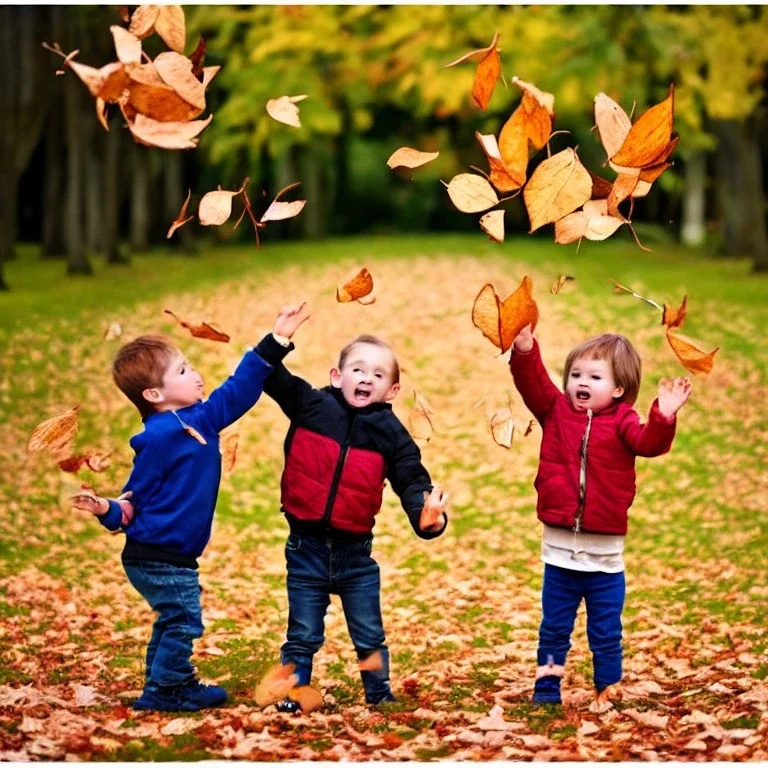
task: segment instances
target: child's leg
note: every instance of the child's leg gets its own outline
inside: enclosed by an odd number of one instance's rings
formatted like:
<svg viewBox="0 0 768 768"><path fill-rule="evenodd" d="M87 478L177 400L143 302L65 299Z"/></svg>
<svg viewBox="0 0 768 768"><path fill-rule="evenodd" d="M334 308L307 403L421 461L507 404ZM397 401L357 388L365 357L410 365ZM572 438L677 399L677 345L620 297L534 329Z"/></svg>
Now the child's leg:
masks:
<svg viewBox="0 0 768 768"><path fill-rule="evenodd" d="M290 534L286 543L287 583L289 613L286 640L281 649L281 662L285 664L292 663L296 665L297 685L308 685L311 678L313 657L324 641L324 619L330 600L329 594L330 574L330 550L326 541Z"/></svg>
<svg viewBox="0 0 768 768"><path fill-rule="evenodd" d="M372 704L396 700L390 688L389 675L389 653L385 641L380 602L380 568L371 555L371 540L346 545L346 557L342 560L335 586L340 596L350 636L358 656L361 661L378 652L380 660L380 668L360 671L367 703Z"/></svg>
<svg viewBox="0 0 768 768"><path fill-rule="evenodd" d="M621 617L625 596L625 573L592 573L587 575L585 596L587 612L587 634L593 657L594 678L595 686L598 692L620 681L622 676L622 626Z"/></svg>
<svg viewBox="0 0 768 768"><path fill-rule="evenodd" d="M533 699L535 703L560 703L560 685L567 654L570 648L570 640L578 607L583 596L582 578L585 574L551 565L545 564L542 594L542 619L539 631L539 642L537 652L537 662L538 666Z"/></svg>

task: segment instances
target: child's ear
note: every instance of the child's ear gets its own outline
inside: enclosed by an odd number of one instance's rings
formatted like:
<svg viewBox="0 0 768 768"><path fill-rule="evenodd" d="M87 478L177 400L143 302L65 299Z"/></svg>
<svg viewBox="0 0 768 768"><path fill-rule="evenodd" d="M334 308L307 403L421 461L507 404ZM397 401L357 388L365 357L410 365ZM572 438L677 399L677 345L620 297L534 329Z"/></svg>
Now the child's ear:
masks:
<svg viewBox="0 0 768 768"><path fill-rule="evenodd" d="M617 386L614 390L613 395L613 399L617 399L622 397L625 391L624 387L620 386Z"/></svg>
<svg viewBox="0 0 768 768"><path fill-rule="evenodd" d="M340 372L336 368L332 368L330 372L330 377L331 385L336 388L341 388L341 380L342 378Z"/></svg>
<svg viewBox="0 0 768 768"><path fill-rule="evenodd" d="M164 396L158 389L154 388L147 388L142 391L142 395L144 399L153 404L158 404L164 402Z"/></svg>
<svg viewBox="0 0 768 768"><path fill-rule="evenodd" d="M385 402L390 402L394 400L400 389L400 383L394 383L391 387L387 393L384 398Z"/></svg>

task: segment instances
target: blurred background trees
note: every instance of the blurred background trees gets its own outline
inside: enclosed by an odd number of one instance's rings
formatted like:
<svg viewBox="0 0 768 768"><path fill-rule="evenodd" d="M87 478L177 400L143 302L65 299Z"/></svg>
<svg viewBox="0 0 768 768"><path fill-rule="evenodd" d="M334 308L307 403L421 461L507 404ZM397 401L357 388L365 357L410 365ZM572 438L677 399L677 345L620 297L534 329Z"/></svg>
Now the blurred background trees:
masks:
<svg viewBox="0 0 768 768"><path fill-rule="evenodd" d="M16 240L41 242L43 258L63 258L69 272L88 273L94 256L118 264L160 242L187 254L205 237L244 240L253 236L245 226L203 229L194 221L166 241L165 235L189 188L195 200L218 185L235 190L249 175L251 200L261 200L296 180L308 204L299 218L271 227L265 238L310 238L366 232L477 230L477 220L454 210L439 180L485 164L473 132L497 133L520 99L519 89L499 84L485 113L471 103L472 61L446 70L443 64L470 50L487 46L496 30L506 80L516 75L555 95L556 129L570 132L552 138L552 151L576 145L585 166L599 171L606 158L593 128L593 98L602 90L636 116L665 96L670 82L676 83L675 128L682 135L673 166L635 207L634 219L651 240L672 237L723 255L750 257L756 270L768 270L768 236L766 232L768 7L760 6L388 6L186 6L188 53L202 34L208 44L206 62L223 68L208 90L208 107L215 117L194 152L162 151L135 144L117 112L107 134L97 122L91 96L72 74L54 76L61 61L40 44L57 41L66 52L79 48L78 60L98 67L115 59L109 25L121 23L115 7L1 6L0 13L4 78L0 79L0 262L13 258ZM275 123L264 111L268 98L308 93L301 105L301 129ZM441 152L436 162L412 172L390 171L385 160L401 145ZM508 232L527 233L528 223L521 201L506 202ZM154 35L143 44L151 57L164 48Z"/></svg>

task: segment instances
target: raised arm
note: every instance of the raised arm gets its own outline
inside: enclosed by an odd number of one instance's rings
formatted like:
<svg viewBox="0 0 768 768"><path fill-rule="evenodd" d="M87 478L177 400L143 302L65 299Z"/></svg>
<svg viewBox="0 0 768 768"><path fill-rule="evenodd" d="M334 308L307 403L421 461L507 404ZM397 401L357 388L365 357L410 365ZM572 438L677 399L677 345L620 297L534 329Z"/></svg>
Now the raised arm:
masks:
<svg viewBox="0 0 768 768"><path fill-rule="evenodd" d="M510 369L514 382L526 405L540 423L543 420L561 392L552 381L543 364L538 343L532 336L529 325L516 337L510 359Z"/></svg>

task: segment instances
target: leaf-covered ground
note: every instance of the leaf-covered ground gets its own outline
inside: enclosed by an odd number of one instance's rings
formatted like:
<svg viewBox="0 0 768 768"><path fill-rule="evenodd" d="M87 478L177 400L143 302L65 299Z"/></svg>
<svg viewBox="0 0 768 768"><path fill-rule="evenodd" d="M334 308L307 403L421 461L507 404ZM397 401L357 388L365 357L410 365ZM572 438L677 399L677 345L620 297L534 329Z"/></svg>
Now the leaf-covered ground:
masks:
<svg viewBox="0 0 768 768"><path fill-rule="evenodd" d="M46 306L43 278L10 297L0 339L0 760L189 760L230 758L254 760L767 760L768 714L766 457L768 380L766 279L747 277L744 263L712 263L686 252L648 254L620 245L573 250L512 243L497 248L473 238L365 240L322 246L269 245L260 255L233 251L182 264L167 256L141 261L130 275L64 284ZM230 371L246 346L268 331L279 305L304 297L312 304L312 318L299 332L289 366L318 386L325 384L340 347L358 332L376 332L393 343L405 373L395 410L405 420L415 388L434 409L435 434L423 448L425 464L452 496L447 534L430 543L416 539L390 490L377 523L374 551L382 569L384 614L398 703L374 710L365 706L355 658L337 598L328 612L326 644L316 658L315 680L328 702L324 711L296 717L258 708L252 698L260 675L277 660L286 622L283 545L287 529L277 504L286 419L266 397L242 419L236 467L223 481L213 538L200 564L206 631L194 654L201 675L229 689L229 707L192 715L133 713L129 704L140 693L151 612L128 584L118 561L123 538L106 534L87 514L71 511L66 501L77 480L24 450L34 425L80 402L80 430L75 448L112 451L112 465L103 473L80 472L100 493L117 493L131 465L127 438L140 428L137 416L111 383L108 368L120 341L160 328L178 341L211 385ZM531 707L542 566L533 487L541 430L522 436L530 418L515 392L505 361L469 321L473 298L487 280L505 297L530 273L541 314L538 333L549 370L558 377L567 351L586 336L609 330L629 334L644 358L644 380L638 407L647 410L660 377L684 373L668 348L657 315L640 301L612 294L609 276L663 302L689 297L688 334L720 349L710 376L696 379L671 455L638 462L638 486L627 544L624 699L609 714L591 714L591 662L580 612L567 667L563 707ZM363 263L375 277L377 302L368 307L335 302L335 283ZM229 345L193 339L163 314L166 307L185 319L214 321L233 337ZM518 425L511 451L492 442L487 419L511 398ZM103 342L104 329L115 319L125 328L122 339ZM556 297L548 290L560 272L576 276ZM157 268L171 270L164 285Z"/></svg>

